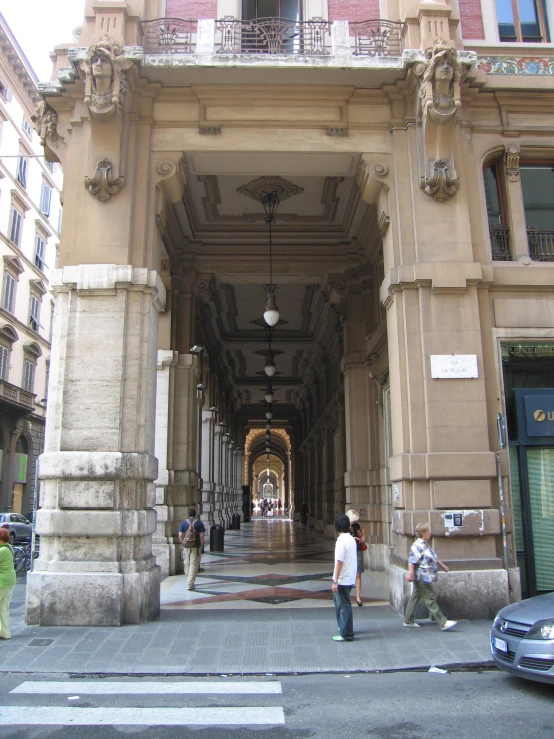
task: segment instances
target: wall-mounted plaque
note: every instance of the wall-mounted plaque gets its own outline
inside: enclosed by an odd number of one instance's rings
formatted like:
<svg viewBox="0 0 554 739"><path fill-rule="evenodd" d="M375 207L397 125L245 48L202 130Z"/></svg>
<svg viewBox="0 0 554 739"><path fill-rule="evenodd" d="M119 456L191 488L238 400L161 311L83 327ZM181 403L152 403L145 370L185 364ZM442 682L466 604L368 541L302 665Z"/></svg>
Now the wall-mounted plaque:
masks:
<svg viewBox="0 0 554 739"><path fill-rule="evenodd" d="M451 355L431 355L431 377L434 379L455 379L478 378L478 370L477 355Z"/></svg>

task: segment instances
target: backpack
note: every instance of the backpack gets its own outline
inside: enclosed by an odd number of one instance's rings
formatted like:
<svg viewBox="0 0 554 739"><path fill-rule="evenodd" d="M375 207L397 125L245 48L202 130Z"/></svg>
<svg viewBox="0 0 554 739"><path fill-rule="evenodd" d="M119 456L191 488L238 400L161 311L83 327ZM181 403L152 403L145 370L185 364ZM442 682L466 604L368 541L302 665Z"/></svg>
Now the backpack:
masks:
<svg viewBox="0 0 554 739"><path fill-rule="evenodd" d="M197 534L195 526L196 522L196 519L191 519L188 521L189 525L183 537L183 545L186 547L197 547Z"/></svg>

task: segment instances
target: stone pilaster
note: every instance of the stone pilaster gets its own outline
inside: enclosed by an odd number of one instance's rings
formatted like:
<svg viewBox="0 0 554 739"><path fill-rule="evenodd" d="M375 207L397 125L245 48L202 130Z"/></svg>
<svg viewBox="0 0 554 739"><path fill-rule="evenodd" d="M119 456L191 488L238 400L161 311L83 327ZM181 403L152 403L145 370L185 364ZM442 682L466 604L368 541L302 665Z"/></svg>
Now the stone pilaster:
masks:
<svg viewBox="0 0 554 739"><path fill-rule="evenodd" d="M213 498L214 500L213 519L215 523L223 523L223 519L222 480L222 439L224 435L222 426L217 423L214 427L214 489Z"/></svg>
<svg viewBox="0 0 554 739"><path fill-rule="evenodd" d="M116 625L146 621L158 615L160 571L153 556L151 538L156 528L154 481L157 477L157 462L154 456L154 427L158 314L165 302L165 289L155 272L126 265L88 265L67 267L54 271L51 283L57 297L51 360L51 379L44 455L40 462L40 509L37 514L37 531L41 536L41 554L28 578L26 615L28 623L44 625Z"/></svg>

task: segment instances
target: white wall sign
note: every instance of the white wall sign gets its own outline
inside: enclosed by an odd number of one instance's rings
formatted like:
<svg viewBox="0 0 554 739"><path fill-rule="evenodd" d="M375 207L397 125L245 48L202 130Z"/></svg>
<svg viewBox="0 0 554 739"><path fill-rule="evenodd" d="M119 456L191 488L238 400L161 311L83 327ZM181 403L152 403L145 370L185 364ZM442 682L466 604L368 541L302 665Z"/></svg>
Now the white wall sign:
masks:
<svg viewBox="0 0 554 739"><path fill-rule="evenodd" d="M393 495L394 503L398 503L400 501L400 497L399 488L398 484L393 484Z"/></svg>
<svg viewBox="0 0 554 739"><path fill-rule="evenodd" d="M478 378L478 370L477 355L457 355L452 354L448 355L431 355L431 377L435 379L447 379L452 378L457 379L474 378Z"/></svg>

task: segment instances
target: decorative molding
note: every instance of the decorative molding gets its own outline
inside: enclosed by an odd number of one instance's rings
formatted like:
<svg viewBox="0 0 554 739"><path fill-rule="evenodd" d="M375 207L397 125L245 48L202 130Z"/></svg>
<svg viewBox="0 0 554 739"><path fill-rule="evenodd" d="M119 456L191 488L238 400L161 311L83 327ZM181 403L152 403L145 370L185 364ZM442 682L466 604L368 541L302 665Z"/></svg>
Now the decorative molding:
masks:
<svg viewBox="0 0 554 739"><path fill-rule="evenodd" d="M122 55L122 48L106 35L101 38L99 42L90 46L80 66L85 74L85 90L84 101L88 107L91 115L96 121L104 122L112 119L119 113L124 100L127 88L125 73L133 66L133 62Z"/></svg>
<svg viewBox="0 0 554 739"><path fill-rule="evenodd" d="M514 57L494 56L492 57L482 57L477 60L476 66L476 70L483 72L488 75L506 75L529 76L554 76L554 58L524 57Z"/></svg>
<svg viewBox="0 0 554 739"><path fill-rule="evenodd" d="M235 192L245 195L259 203L261 194L268 191L276 191L281 202L304 192L304 189L283 178L276 176L264 176L256 179L238 188Z"/></svg>
<svg viewBox="0 0 554 739"><path fill-rule="evenodd" d="M99 160L95 174L93 178L85 177L85 186L92 195L102 202L106 202L110 200L112 196L118 194L124 185L124 178L111 178L112 167L111 162L107 159Z"/></svg>
<svg viewBox="0 0 554 739"><path fill-rule="evenodd" d="M388 168L386 164L378 162L376 163L369 163L366 159L362 157L358 170L356 178L356 182L360 190L362 200L368 204L375 205L382 190L388 190L388 185L385 179L388 173Z"/></svg>
<svg viewBox="0 0 554 739"><path fill-rule="evenodd" d="M520 150L518 146L514 145L510 145L505 147L504 157L506 173L510 182L518 182L520 179L520 173L519 164Z"/></svg>
<svg viewBox="0 0 554 739"><path fill-rule="evenodd" d="M442 39L436 41L432 47L426 50L427 62L417 64L414 69L414 74L420 78L420 90L417 115L417 121L419 137L418 147L420 170L420 185L426 194L438 201L443 201L455 194L459 183L454 158L454 135L457 115L461 104L461 82L465 73L465 66L459 62L457 50Z"/></svg>

